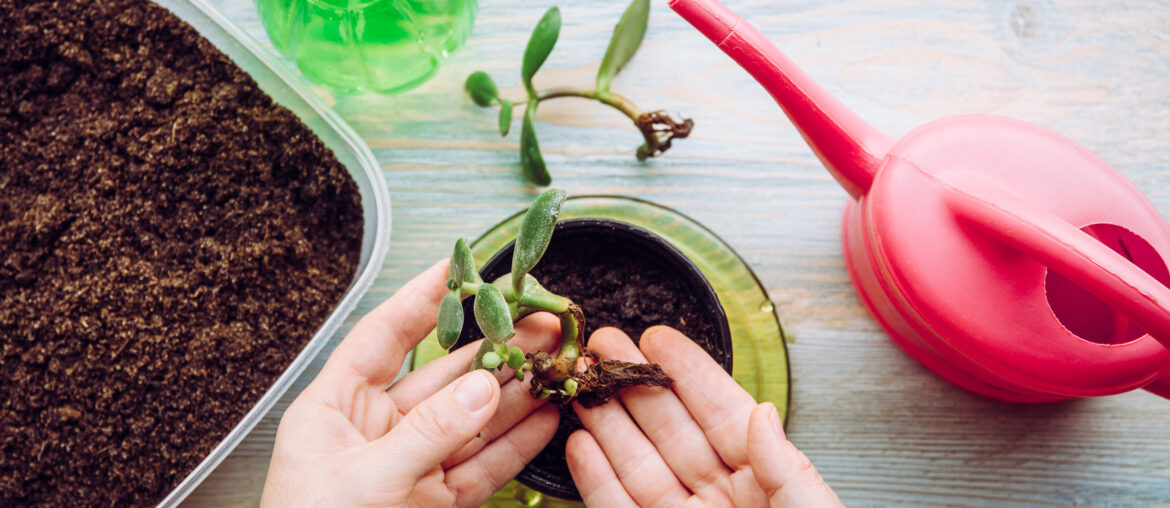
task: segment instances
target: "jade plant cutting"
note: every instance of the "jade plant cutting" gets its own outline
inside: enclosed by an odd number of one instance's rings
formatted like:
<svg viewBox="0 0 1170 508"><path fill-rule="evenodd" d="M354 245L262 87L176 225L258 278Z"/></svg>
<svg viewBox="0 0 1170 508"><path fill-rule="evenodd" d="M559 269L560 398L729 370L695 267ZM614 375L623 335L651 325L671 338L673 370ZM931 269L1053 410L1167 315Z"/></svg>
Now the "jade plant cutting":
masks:
<svg viewBox="0 0 1170 508"><path fill-rule="evenodd" d="M530 394L535 398L550 398L553 402L566 403L576 400L587 408L603 404L624 387L636 385L669 386L672 381L659 366L601 359L585 347L585 317L582 308L566 297L550 292L530 273L542 257L551 240L560 210L566 195L564 190L552 189L540 195L524 215L515 243L510 272L489 283L482 281L465 238L457 240L449 265L448 293L440 303L436 329L439 344L449 350L461 336L465 317L462 301L466 298L474 298L472 307L475 320L485 337L476 353L471 368L493 370L511 368L519 380L531 375ZM540 311L554 313L560 320L560 346L555 355L542 351L528 353L506 343L515 334L514 323L525 316Z"/></svg>
<svg viewBox="0 0 1170 508"><path fill-rule="evenodd" d="M598 72L594 89L563 88L539 91L532 84L533 77L549 56L558 39L561 25L561 16L558 7L550 7L535 27L524 52L521 70L521 78L526 94L520 137L521 166L526 178L537 185L548 185L551 180L538 143L534 126L535 115L539 104L547 100L566 97L591 99L616 109L629 118L642 135L645 142L636 150L636 157L641 160L660 155L670 148L673 139L687 137L694 126L691 118L678 121L661 111L645 112L628 99L610 90L611 82L617 74L632 58L642 42L647 27L650 5L649 0L633 0L616 26ZM497 86L489 75L480 70L470 75L465 82L465 89L476 104L482 107L499 106L498 128L501 135L506 137L511 127L515 101L500 96Z"/></svg>

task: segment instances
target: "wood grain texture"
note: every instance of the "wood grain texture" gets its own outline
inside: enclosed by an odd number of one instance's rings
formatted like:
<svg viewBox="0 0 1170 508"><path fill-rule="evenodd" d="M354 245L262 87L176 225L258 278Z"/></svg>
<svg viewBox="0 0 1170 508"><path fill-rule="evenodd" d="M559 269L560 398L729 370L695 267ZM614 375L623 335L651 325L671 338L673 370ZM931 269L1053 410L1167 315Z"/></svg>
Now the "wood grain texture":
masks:
<svg viewBox="0 0 1170 508"><path fill-rule="evenodd" d="M718 232L753 267L770 292L792 343L793 395L789 434L846 502L854 506L1137 506L1170 505L1170 402L1144 392L1040 406L1006 404L971 395L931 374L891 344L855 296L842 260L838 227L846 195L823 169L767 93L660 1L655 1L643 48L612 85L644 108L680 112L696 120L695 133L659 159L640 164L633 157L639 136L619 113L592 103L566 99L541 105L537 129L555 184L574 194L604 193L632 195L676 208ZM1086 146L1137 183L1165 217L1170 205L1170 3L1149 1L1095 2L1072 0L896 1L726 0L832 93L881 130L895 137L930 119L961 112L1006 115L1047 126ZM429 83L403 96L327 97L337 110L371 146L383 166L393 199L393 243L378 280L349 322L389 296L402 283L448 252L455 236L473 237L527 204L539 190L522 183L518 169L517 132L502 140L495 132L495 111L476 108L460 91L464 77L477 68L491 73L507 95L519 96L519 61L529 31L551 0L483 0L473 38ZM558 46L535 81L539 88L590 84L625 1L563 3L564 29ZM187 502L188 506L249 506L257 502L281 410L322 365L326 351L278 406ZM215 0L226 15L260 40L266 40L250 0Z"/></svg>

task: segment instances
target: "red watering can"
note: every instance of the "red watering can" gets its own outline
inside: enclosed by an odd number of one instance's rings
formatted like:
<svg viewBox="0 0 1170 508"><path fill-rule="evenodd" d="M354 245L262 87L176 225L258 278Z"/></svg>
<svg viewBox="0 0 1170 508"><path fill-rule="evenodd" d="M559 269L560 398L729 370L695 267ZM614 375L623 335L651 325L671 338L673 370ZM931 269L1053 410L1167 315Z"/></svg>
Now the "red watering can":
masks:
<svg viewBox="0 0 1170 508"><path fill-rule="evenodd" d="M830 172L851 196L843 222L844 256L854 284L866 306L898 345L940 376L975 393L1007 401L1040 402L1113 394L1143 388L1170 399L1170 275L1160 253L1170 253L1170 230L1140 191L1112 167L1070 140L1045 128L1008 118L988 116L960 116L931 121L894 142L859 118L828 94L746 22L713 0L670 0L671 7L745 69L774 97Z"/></svg>

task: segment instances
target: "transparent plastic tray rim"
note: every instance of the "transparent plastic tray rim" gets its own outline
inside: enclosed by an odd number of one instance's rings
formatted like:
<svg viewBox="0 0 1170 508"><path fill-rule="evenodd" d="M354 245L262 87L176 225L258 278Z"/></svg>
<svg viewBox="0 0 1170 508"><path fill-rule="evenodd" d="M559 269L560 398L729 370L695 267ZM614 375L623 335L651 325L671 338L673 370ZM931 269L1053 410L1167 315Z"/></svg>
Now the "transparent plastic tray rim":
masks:
<svg viewBox="0 0 1170 508"><path fill-rule="evenodd" d="M231 452L262 419L301 374L337 331L376 278L389 246L391 220L389 194L378 163L369 149L357 134L266 49L204 0L155 0L189 24L252 77L276 102L296 113L335 153L357 183L361 194L364 224L361 256L355 278L338 305L300 353L257 403L187 477L160 502L159 506L176 506L192 492Z"/></svg>

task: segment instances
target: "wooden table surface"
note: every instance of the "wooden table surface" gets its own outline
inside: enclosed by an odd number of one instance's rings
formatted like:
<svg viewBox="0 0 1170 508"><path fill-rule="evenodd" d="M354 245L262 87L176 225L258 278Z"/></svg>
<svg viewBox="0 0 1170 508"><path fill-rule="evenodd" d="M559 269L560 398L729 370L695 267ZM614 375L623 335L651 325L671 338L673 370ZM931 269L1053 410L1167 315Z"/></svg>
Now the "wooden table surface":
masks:
<svg viewBox="0 0 1170 508"><path fill-rule="evenodd" d="M793 383L789 434L848 505L1126 506L1170 505L1170 402L1144 392L1046 405L1014 405L975 396L936 377L892 344L855 295L843 263L838 227L847 195L825 171L769 96L715 47L668 9L664 0L655 0L644 47L612 86L646 109L663 109L695 118L695 132L663 157L642 164L632 157L640 138L623 116L594 103L570 99L541 105L537 128L556 185L574 194L621 194L644 198L682 211L713 229L744 257L767 287L789 336ZM902 1L726 0L832 93L876 127L895 137L928 120L964 112L1010 116L1047 126L1086 146L1134 181L1164 215L1170 212L1170 5L1165 0L1097 2L1056 0ZM473 38L428 84L402 96L326 97L368 143L382 165L393 203L392 243L379 278L345 328L423 268L447 254L456 236L475 237L501 219L525 207L540 190L522 182L518 169L518 128L505 140L495 134L495 111L476 108L460 91L464 77L478 68L490 72L508 95L520 96L518 65L528 34L551 0L482 0ZM624 8L625 0L562 3L564 26L559 44L536 81L538 87L591 85L612 28ZM323 363L325 352L274 410L187 501L186 506L248 506L258 501L281 411ZM267 42L251 0L214 0L227 16L260 40Z"/></svg>

